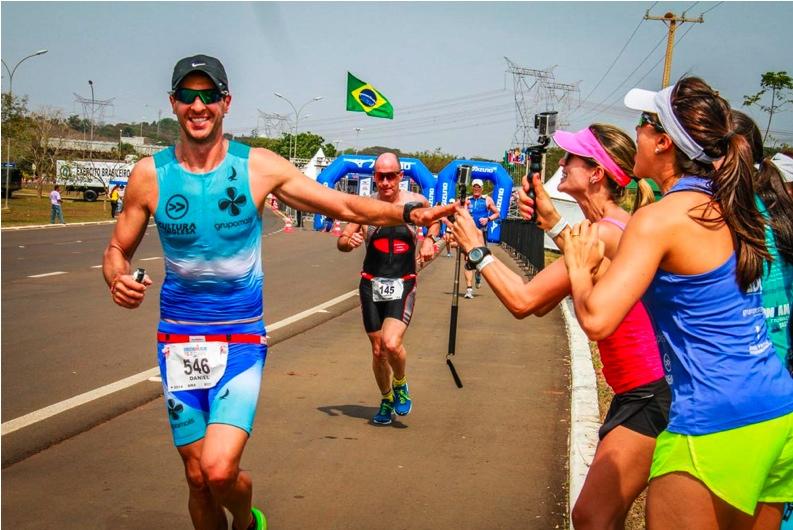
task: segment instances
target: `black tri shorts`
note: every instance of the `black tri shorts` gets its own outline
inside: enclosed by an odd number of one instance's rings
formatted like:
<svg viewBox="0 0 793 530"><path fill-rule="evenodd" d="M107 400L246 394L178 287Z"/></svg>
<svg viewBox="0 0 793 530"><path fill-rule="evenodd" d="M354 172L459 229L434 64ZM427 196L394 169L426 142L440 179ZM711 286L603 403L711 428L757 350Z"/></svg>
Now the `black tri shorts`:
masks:
<svg viewBox="0 0 793 530"><path fill-rule="evenodd" d="M373 302L372 281L362 277L359 286L359 293L364 326L367 334L381 330L385 318L394 318L409 325L415 304L416 282L415 278L403 280L404 286L402 298L390 301Z"/></svg>
<svg viewBox="0 0 793 530"><path fill-rule="evenodd" d="M620 425L641 434L655 438L665 429L668 423L671 400L671 391L664 377L652 382L614 396L602 426L599 431L599 440L604 439L609 432Z"/></svg>

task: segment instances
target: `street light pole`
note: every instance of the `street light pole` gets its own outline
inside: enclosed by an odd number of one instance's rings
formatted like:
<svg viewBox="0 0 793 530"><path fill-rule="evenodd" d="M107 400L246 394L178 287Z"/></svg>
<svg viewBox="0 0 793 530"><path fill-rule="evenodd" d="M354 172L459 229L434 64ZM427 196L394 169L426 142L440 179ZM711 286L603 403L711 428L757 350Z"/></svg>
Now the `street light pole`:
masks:
<svg viewBox="0 0 793 530"><path fill-rule="evenodd" d="M295 158L297 150L297 139L298 127L300 112L309 104L313 102L322 100L324 96L317 96L313 98L305 103L298 109L294 106L290 100L278 92L274 92L275 96L285 100L292 108L295 113L295 124L293 138L294 136L294 155L292 149L292 143L290 140L290 159Z"/></svg>
<svg viewBox="0 0 793 530"><path fill-rule="evenodd" d="M91 104L90 127L90 135L89 160L93 161L92 160L93 147L94 127L94 109L95 105L94 88L92 80L88 79L88 83L91 89Z"/></svg>
<svg viewBox="0 0 793 530"><path fill-rule="evenodd" d="M21 63L30 58L47 53L48 49L42 49L25 57L16 63L13 69L9 69L8 65L2 60L0 60L8 73L9 77L9 105L13 105L13 77L16 70ZM7 164L6 169L5 204L3 208L5 210L9 210L8 201L10 193L10 162L11 140L9 133L7 141Z"/></svg>
<svg viewBox="0 0 793 530"><path fill-rule="evenodd" d="M362 128L357 127L355 128L356 134L356 144L355 146L356 154L359 154L359 149L358 138L359 134L362 129Z"/></svg>

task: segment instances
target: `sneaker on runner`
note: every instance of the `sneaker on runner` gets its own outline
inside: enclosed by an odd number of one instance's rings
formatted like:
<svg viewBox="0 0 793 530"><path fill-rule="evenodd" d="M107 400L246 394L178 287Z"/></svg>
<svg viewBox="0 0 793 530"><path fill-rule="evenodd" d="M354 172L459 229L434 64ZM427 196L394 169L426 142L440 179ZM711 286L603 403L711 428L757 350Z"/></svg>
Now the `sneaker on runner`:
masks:
<svg viewBox="0 0 793 530"><path fill-rule="evenodd" d="M373 423L385 425L392 423L392 417L394 410L394 402L384 399L381 402L379 410L377 414L373 418Z"/></svg>
<svg viewBox="0 0 793 530"><path fill-rule="evenodd" d="M465 293L464 298L468 299L472 299L473 297L473 293L471 288L467 288Z"/></svg>
<svg viewBox="0 0 793 530"><path fill-rule="evenodd" d="M267 522L264 514L258 509L252 506L251 510L252 514L252 521L247 530L267 530Z"/></svg>
<svg viewBox="0 0 793 530"><path fill-rule="evenodd" d="M404 416L410 413L412 409L412 400L411 400L407 382L403 385L394 386L393 389L395 397L394 410L397 415Z"/></svg>

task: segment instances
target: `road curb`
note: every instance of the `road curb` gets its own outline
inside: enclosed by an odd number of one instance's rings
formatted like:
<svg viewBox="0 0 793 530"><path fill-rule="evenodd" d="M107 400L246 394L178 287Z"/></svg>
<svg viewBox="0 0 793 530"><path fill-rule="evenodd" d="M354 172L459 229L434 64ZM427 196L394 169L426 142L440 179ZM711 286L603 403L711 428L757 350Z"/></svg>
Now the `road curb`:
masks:
<svg viewBox="0 0 793 530"><path fill-rule="evenodd" d="M568 513L570 517L570 527L573 529L571 511L582 488L598 443L598 430L600 426L597 385L588 339L576 319L572 299L568 296L561 304L569 344L571 363L571 422L569 442L569 468Z"/></svg>

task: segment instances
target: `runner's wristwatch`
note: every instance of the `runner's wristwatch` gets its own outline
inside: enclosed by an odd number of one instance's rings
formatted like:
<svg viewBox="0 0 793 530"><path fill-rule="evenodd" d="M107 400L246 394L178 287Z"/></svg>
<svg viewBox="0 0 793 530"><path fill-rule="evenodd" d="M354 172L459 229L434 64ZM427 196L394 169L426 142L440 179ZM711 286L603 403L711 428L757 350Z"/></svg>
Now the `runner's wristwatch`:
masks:
<svg viewBox="0 0 793 530"><path fill-rule="evenodd" d="M472 249L469 252L466 258L466 262L465 267L468 270L475 270L477 266L483 261L486 256L491 255L491 251L486 247L482 246L483 247L476 247Z"/></svg>

